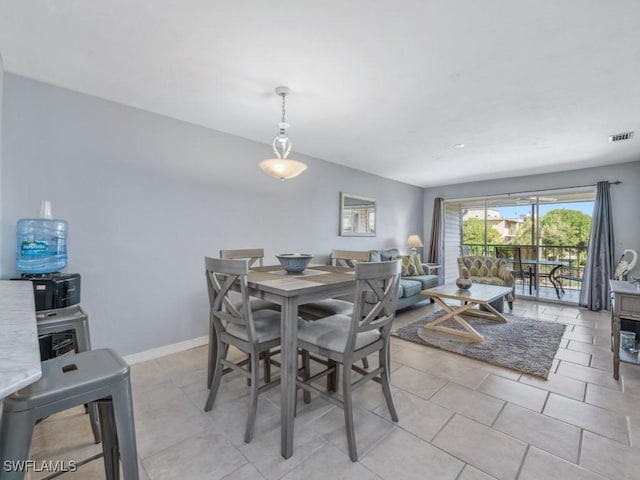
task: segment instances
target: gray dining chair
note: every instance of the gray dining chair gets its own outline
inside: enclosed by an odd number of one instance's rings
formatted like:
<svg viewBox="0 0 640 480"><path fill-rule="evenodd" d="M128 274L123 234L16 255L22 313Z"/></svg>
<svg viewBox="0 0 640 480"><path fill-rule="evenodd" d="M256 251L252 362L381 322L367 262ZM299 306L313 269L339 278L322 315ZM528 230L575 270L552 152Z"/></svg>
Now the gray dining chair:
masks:
<svg viewBox="0 0 640 480"><path fill-rule="evenodd" d="M263 267L264 249L260 248L254 249L224 249L220 250L220 259L229 259L246 260L249 268L256 266ZM253 312L261 310L270 310L281 311L280 305L262 299L250 297L250 307ZM270 381L270 362L267 360L264 364L265 381ZM207 377L207 388L211 389L213 370L209 369ZM235 308L241 310L244 308L242 301L235 299L234 304ZM261 356L265 356L270 357L269 352Z"/></svg>
<svg viewBox="0 0 640 480"><path fill-rule="evenodd" d="M353 303L348 300L336 298L332 298L313 302L300 305L298 310L300 315L305 319L311 320L337 314L346 315L350 315L353 310ZM359 251L333 250L331 256L331 265L338 266L354 269L357 264L370 261L371 255L370 251Z"/></svg>
<svg viewBox="0 0 640 480"><path fill-rule="evenodd" d="M334 315L311 322L304 322L298 329L298 346L302 351L303 365L301 378L297 381L297 385L308 393L313 392L344 409L345 422L350 459L357 462L357 453L354 427L352 394L355 389L361 386L368 380L374 380L381 383L386 403L393 421L397 423L398 417L391 392L389 338L398 300L398 289L402 263L398 260L382 262L356 264L356 287L353 316ZM326 358L327 368L310 378L310 354ZM378 351L378 367L371 370L360 368L356 362ZM334 386L325 390L317 386L314 382L325 376ZM343 365L342 398L337 393L339 364ZM352 381L353 370L361 375L356 381Z"/></svg>
<svg viewBox="0 0 640 480"><path fill-rule="evenodd" d="M247 260L249 269L255 266L263 267L264 249L260 248L258 249L224 249L220 250L220 259L243 259ZM271 302L257 298L251 298L250 303L252 311L256 311L266 309L276 310L280 311L281 306ZM240 302L236 302L237 307L241 307Z"/></svg>
<svg viewBox="0 0 640 480"><path fill-rule="evenodd" d="M253 437L257 408L258 394L263 392L279 384L279 378L273 380L265 373L265 381L260 386L259 369L259 361L262 356L266 365L270 365L269 350L280 345L280 312L265 309L254 312L249 308L249 298L247 280L249 262L245 260L205 258L206 274L210 306L210 334L209 369L213 374L210 390L205 407L206 412L212 409L223 375L233 371L240 372L250 380L250 396L249 409L244 438L245 443L249 443ZM236 363L226 359L230 344L249 357ZM239 287L243 309L236 308L231 296L232 289Z"/></svg>

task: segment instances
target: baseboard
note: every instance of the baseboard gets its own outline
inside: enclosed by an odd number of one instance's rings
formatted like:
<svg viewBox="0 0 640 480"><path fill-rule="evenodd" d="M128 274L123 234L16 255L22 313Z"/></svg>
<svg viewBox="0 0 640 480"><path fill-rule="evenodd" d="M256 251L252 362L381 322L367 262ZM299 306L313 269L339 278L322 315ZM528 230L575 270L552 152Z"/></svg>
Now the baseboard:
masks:
<svg viewBox="0 0 640 480"><path fill-rule="evenodd" d="M208 344L209 336L203 336L172 344L155 348L145 351L128 355L123 358L131 365L154 359L168 355L188 350L197 347Z"/></svg>

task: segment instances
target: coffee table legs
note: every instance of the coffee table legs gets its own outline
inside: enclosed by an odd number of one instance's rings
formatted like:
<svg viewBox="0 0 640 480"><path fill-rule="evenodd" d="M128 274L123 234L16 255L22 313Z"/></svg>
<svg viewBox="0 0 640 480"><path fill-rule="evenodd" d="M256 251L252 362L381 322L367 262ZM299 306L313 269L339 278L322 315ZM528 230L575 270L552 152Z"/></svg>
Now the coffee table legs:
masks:
<svg viewBox="0 0 640 480"><path fill-rule="evenodd" d="M469 301L456 308L452 308L452 306L446 303L440 297L432 297L435 302L442 307L445 312L442 316L424 326L424 328L467 338L480 342L485 339L460 315L463 313L501 322L506 322L506 319L495 309L489 304L482 303L488 310L486 313L475 311L471 311L472 307L481 303ZM452 317L464 330L460 330L443 326L441 324Z"/></svg>

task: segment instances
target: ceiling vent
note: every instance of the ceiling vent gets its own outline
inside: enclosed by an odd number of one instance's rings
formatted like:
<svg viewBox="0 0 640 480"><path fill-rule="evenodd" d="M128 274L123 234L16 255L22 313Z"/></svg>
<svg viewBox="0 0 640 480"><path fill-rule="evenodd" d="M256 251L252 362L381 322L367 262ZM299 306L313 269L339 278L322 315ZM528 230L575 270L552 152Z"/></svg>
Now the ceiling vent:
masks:
<svg viewBox="0 0 640 480"><path fill-rule="evenodd" d="M633 131L629 132L626 132L613 135L609 135L609 143L623 141L632 139L633 137Z"/></svg>

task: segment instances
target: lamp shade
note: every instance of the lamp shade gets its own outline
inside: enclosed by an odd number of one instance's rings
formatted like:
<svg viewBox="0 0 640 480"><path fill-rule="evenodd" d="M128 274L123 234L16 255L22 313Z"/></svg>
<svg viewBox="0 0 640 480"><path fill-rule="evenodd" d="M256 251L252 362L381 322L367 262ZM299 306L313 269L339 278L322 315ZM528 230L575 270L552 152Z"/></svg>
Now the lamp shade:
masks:
<svg viewBox="0 0 640 480"><path fill-rule="evenodd" d="M417 235L410 235L407 241L407 246L410 248L416 248L423 247L423 245L419 236Z"/></svg>
<svg viewBox="0 0 640 480"><path fill-rule="evenodd" d="M264 172L271 176L282 180L294 178L299 175L307 169L307 165L301 162L284 158L272 158L260 162L259 166Z"/></svg>

